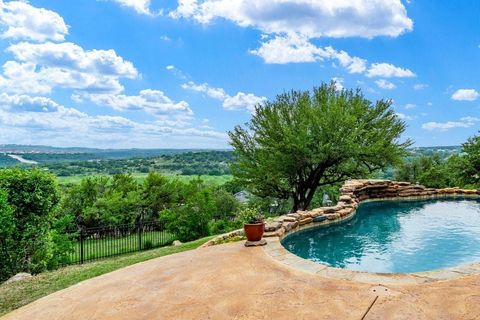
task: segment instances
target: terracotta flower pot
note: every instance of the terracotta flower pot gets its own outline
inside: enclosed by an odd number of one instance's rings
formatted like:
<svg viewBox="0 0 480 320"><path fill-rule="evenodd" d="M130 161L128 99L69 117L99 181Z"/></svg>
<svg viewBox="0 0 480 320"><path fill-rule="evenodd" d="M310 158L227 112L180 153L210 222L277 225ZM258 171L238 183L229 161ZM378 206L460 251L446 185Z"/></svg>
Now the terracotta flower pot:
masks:
<svg viewBox="0 0 480 320"><path fill-rule="evenodd" d="M259 223L257 224L244 224L244 229L245 235L248 241L260 241L264 233L265 225L265 223Z"/></svg>

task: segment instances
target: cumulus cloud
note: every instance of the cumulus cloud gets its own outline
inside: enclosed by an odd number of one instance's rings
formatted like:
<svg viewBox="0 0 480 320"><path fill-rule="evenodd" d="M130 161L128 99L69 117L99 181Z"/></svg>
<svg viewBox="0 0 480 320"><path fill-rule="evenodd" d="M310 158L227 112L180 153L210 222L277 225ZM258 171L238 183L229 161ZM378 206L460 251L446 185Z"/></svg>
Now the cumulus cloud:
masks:
<svg viewBox="0 0 480 320"><path fill-rule="evenodd" d="M317 47L309 41L307 37L296 34L288 34L281 36L276 36L261 44L260 48L254 50L250 50L251 54L259 56L268 64L281 64L294 63L313 62L326 59L329 55L325 49Z"/></svg>
<svg viewBox="0 0 480 320"><path fill-rule="evenodd" d="M191 81L183 84L182 88L193 91L203 93L212 98L221 101L224 108L228 110L241 110L245 109L253 112L256 105L264 103L268 99L265 97L260 97L255 95L251 93L237 92L234 96L227 94L223 88L219 88L211 87L208 83L198 84Z"/></svg>
<svg viewBox="0 0 480 320"><path fill-rule="evenodd" d="M121 92L123 87L118 79L123 78L133 79L139 76L138 72L132 63L117 55L114 50L86 50L75 44L67 42L59 43L47 42L38 44L22 42L9 46L6 50L11 53L15 60L6 62L3 66L3 76L0 76L0 87L8 91L18 93L30 93L43 94L51 92L53 88L57 87L91 91Z"/></svg>
<svg viewBox="0 0 480 320"><path fill-rule="evenodd" d="M353 57L343 50L339 51L330 46L324 47L318 47L311 43L308 38L295 34L288 34L284 35L278 35L273 38L261 43L260 49L250 50L251 54L259 56L268 64L276 64L299 63L312 62L328 60L332 60L348 70L349 73L361 73L366 70L367 60L357 57Z"/></svg>
<svg viewBox="0 0 480 320"><path fill-rule="evenodd" d="M25 95L9 95L3 92L0 96L0 142L35 143L41 143L51 145L66 145L71 146L78 145L106 147L137 147L141 145L147 147L178 147L179 142L186 146L197 147L215 146L226 147L227 136L225 133L206 128L187 126L178 127L172 126L174 119L166 118L158 118L155 122L141 123L121 116L111 115L98 115L92 116L73 108L66 107L47 97L33 97Z"/></svg>
<svg viewBox="0 0 480 320"><path fill-rule="evenodd" d="M451 99L459 101L473 101L477 100L480 96L480 94L474 89L460 89L456 91L455 91L451 97Z"/></svg>
<svg viewBox="0 0 480 320"><path fill-rule="evenodd" d="M396 85L391 82L384 79L380 79L375 81L376 84L379 88L387 90L392 90L396 88Z"/></svg>
<svg viewBox="0 0 480 320"><path fill-rule="evenodd" d="M252 54L261 57L265 63L274 64L303 63L330 60L336 65L346 68L348 72L362 74L367 70L368 62L364 59L353 56L342 50L337 50L331 47L318 47L310 41L314 38L331 37L337 38L350 37L372 38L378 36L388 36L395 37L413 28L413 22L407 15L405 8L400 0L372 0L368 1L348 0L275 0L266 2L253 0L179 0L177 8L169 13L169 17L192 19L202 24L208 24L218 19L224 19L232 22L241 27L250 27L255 28L263 32L260 47L249 51ZM372 77L411 77L415 74L409 70L384 63L371 65L368 75Z"/></svg>
<svg viewBox="0 0 480 320"><path fill-rule="evenodd" d="M57 111L66 110L65 108L54 101L50 98L46 97L33 97L26 95L9 95L6 93L0 93L0 109L9 111L15 113L28 111L29 112L53 112Z"/></svg>
<svg viewBox="0 0 480 320"><path fill-rule="evenodd" d="M163 92L159 90L146 89L140 91L138 95L112 94L90 94L90 93L74 96L74 99L80 102L84 99L87 99L98 105L107 106L119 111L132 110L143 110L152 114L177 113L183 113L187 115L192 115L193 113L186 101L175 102Z"/></svg>
<svg viewBox="0 0 480 320"><path fill-rule="evenodd" d="M109 0L119 4L124 7L130 8L135 10L137 13L150 16L161 15L162 11L157 12L153 12L150 8L151 2L151 0Z"/></svg>
<svg viewBox="0 0 480 320"><path fill-rule="evenodd" d="M413 24L400 0L372 0L368 1L346 0L339 1L335 0L275 0L269 1L243 0L179 0L179 4L176 10L172 11L169 15L174 18L189 18L203 24L207 24L218 18L228 20L242 27L254 27L266 33L295 33L310 37L359 37L372 38L378 36L389 36L396 37L404 32L412 30Z"/></svg>
<svg viewBox="0 0 480 320"><path fill-rule="evenodd" d="M32 6L27 1L7 1L0 0L0 36L4 38L17 40L20 39L36 41L40 42L49 40L56 41L62 41L68 33L68 27L61 16L55 12L45 9Z"/></svg>
<svg viewBox="0 0 480 320"><path fill-rule="evenodd" d="M342 50L337 50L330 46L323 47L319 47L313 44L307 37L296 34L286 34L282 35L276 35L272 38L266 37L258 49L250 50L251 54L261 57L266 64L272 64L305 63L323 61L331 61L335 64L345 68L349 73L356 74L364 74L369 77L382 77L386 78L399 77L414 77L416 76L411 70L399 67L386 63L373 63L368 68L368 61L359 57L353 56ZM381 83L388 84L384 79ZM386 86L391 88L391 85Z"/></svg>
<svg viewBox="0 0 480 320"><path fill-rule="evenodd" d="M473 126L479 122L480 122L480 118L472 117L468 116L470 117L464 117L462 118L458 121L450 121L441 123L439 122L428 122L423 124L422 127L423 129L432 131L435 130L446 131L450 129L457 128L468 128Z"/></svg>
<svg viewBox="0 0 480 320"><path fill-rule="evenodd" d="M395 66L391 64L385 63L373 63L367 71L366 76L369 77L378 77L389 78L393 77L406 78L415 77L416 75L411 70Z"/></svg>

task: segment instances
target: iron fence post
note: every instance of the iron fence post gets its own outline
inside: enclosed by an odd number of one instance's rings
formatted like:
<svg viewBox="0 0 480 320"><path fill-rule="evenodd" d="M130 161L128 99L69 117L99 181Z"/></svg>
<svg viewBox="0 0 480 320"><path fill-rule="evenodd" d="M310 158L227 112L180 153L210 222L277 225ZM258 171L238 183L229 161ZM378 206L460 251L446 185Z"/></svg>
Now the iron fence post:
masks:
<svg viewBox="0 0 480 320"><path fill-rule="evenodd" d="M142 238L141 240L142 234L142 220L140 217L138 220L137 226L138 224L138 246L140 252L142 249Z"/></svg>
<svg viewBox="0 0 480 320"><path fill-rule="evenodd" d="M80 263L83 264L84 262L84 232L83 228L80 228Z"/></svg>

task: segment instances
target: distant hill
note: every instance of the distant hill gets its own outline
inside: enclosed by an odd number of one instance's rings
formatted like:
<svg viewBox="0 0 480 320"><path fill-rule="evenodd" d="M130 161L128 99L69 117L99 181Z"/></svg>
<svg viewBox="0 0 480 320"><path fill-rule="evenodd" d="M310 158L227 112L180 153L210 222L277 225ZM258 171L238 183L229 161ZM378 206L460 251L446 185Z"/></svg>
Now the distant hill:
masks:
<svg viewBox="0 0 480 320"><path fill-rule="evenodd" d="M71 147L56 147L37 145L27 145L5 144L0 146L0 167L15 165L21 163L7 156L8 154L21 155L23 159L34 161L41 163L58 162L69 161L67 162L78 161L109 160L131 159L140 158L148 158L187 153L206 152L219 150L189 149L105 149L93 148Z"/></svg>
<svg viewBox="0 0 480 320"><path fill-rule="evenodd" d="M85 148L62 148L46 146L13 145L0 145L0 167L21 166L27 167L35 165L55 173L60 176L124 173L128 172L135 173L147 173L152 170L187 175L224 175L230 173L228 165L233 156L232 151L224 150L178 149L107 149ZM438 154L444 159L461 152L461 146L442 146L438 147L417 147L409 148L407 159Z"/></svg>
<svg viewBox="0 0 480 320"><path fill-rule="evenodd" d="M421 156L430 156L434 154L438 154L443 159L450 157L451 155L460 154L461 152L461 146L437 146L433 147L417 147L409 148L409 152L410 156L414 157Z"/></svg>
<svg viewBox="0 0 480 320"><path fill-rule="evenodd" d="M27 167L34 165L50 171L60 176L124 173L147 173L152 170L187 175L222 175L229 174L228 164L232 157L232 151L224 150L178 149L106 149L84 148L61 148L45 146L0 145L0 167L18 166Z"/></svg>

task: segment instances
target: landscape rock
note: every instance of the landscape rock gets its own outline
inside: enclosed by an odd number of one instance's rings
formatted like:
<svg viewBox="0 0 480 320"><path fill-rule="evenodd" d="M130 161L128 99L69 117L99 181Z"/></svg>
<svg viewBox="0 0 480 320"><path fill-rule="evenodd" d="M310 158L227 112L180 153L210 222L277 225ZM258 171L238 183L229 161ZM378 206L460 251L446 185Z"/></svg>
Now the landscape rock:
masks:
<svg viewBox="0 0 480 320"><path fill-rule="evenodd" d="M17 273L17 274L8 279L5 283L11 283L21 281L27 279L32 278L32 275L28 273Z"/></svg>
<svg viewBox="0 0 480 320"><path fill-rule="evenodd" d="M265 230L266 232L270 232L278 230L282 225L282 222L278 221L275 221L271 222L267 222L265 225Z"/></svg>

